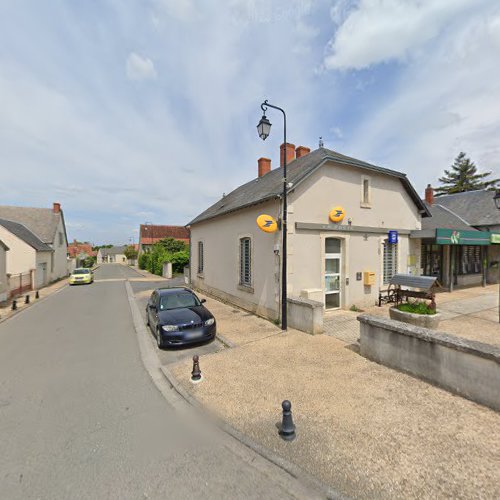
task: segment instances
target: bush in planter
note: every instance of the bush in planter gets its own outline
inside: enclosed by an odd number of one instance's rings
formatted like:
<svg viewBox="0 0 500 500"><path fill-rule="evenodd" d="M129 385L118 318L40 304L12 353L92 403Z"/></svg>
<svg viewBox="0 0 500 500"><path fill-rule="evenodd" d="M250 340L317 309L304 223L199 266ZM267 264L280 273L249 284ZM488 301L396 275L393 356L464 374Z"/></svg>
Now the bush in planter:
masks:
<svg viewBox="0 0 500 500"><path fill-rule="evenodd" d="M428 315L435 315L437 310L424 302L410 302L408 303L404 303L397 305L397 309L401 311L415 314Z"/></svg>

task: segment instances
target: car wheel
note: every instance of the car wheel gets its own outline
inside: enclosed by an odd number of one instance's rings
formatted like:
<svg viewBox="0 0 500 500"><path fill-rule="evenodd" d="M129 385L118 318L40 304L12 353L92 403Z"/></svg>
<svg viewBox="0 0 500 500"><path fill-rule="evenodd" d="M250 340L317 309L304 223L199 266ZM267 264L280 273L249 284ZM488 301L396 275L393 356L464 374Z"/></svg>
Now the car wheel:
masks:
<svg viewBox="0 0 500 500"><path fill-rule="evenodd" d="M157 328L156 333L156 335L157 345L159 349L163 349L164 345L163 338L162 340L161 334L159 328Z"/></svg>

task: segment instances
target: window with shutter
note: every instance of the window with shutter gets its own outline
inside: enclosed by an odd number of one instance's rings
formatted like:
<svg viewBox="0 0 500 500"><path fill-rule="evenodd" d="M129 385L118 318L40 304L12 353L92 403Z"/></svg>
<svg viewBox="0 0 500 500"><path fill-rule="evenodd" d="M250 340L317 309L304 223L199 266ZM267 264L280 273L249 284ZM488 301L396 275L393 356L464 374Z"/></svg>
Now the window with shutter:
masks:
<svg viewBox="0 0 500 500"><path fill-rule="evenodd" d="M203 242L199 241L198 244L198 272L199 274L203 273L204 269L204 246Z"/></svg>
<svg viewBox="0 0 500 500"><path fill-rule="evenodd" d="M383 245L383 284L388 284L393 276L397 273L397 244L390 244L386 239Z"/></svg>
<svg viewBox="0 0 500 500"><path fill-rule="evenodd" d="M251 286L251 238L241 238L240 241L240 285Z"/></svg>

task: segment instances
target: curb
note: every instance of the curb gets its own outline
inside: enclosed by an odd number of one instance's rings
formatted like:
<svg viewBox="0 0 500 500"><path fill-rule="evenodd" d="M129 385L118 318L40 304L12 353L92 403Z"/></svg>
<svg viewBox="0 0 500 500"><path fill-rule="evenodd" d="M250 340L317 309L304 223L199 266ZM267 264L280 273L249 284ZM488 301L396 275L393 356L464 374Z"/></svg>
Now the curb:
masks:
<svg viewBox="0 0 500 500"><path fill-rule="evenodd" d="M237 347L237 344L236 344L230 340L223 336L219 334L216 334L216 338L227 348L233 348Z"/></svg>
<svg viewBox="0 0 500 500"><path fill-rule="evenodd" d="M219 417L215 417L218 425L221 429L245 446L280 468L293 477L306 485L311 486L322 494L329 500L347 500L348 497L342 495L308 473L298 466L292 463L273 452L242 433L225 421ZM196 409L206 411L203 405L193 396L186 391L173 375L167 366L161 365L161 371L169 384L187 403Z"/></svg>

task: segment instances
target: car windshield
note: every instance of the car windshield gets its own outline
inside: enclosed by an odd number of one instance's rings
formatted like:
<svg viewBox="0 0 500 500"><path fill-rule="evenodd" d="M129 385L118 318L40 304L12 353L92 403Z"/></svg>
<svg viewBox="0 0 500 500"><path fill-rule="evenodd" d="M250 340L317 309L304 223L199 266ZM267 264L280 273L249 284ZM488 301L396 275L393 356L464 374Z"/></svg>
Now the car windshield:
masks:
<svg viewBox="0 0 500 500"><path fill-rule="evenodd" d="M79 275L88 274L90 273L90 270L88 269L77 269L73 271L74 276L75 275Z"/></svg>
<svg viewBox="0 0 500 500"><path fill-rule="evenodd" d="M201 305L196 296L190 293L182 292L184 293L171 293L160 296L160 310L168 310L182 308L187 308Z"/></svg>

